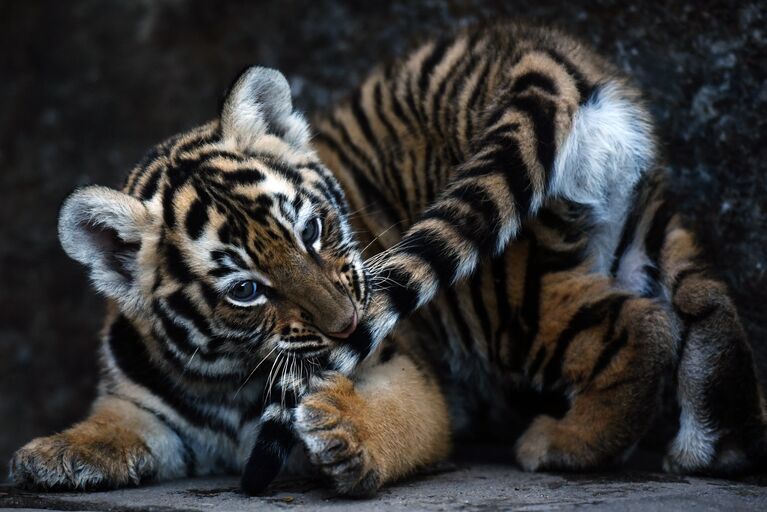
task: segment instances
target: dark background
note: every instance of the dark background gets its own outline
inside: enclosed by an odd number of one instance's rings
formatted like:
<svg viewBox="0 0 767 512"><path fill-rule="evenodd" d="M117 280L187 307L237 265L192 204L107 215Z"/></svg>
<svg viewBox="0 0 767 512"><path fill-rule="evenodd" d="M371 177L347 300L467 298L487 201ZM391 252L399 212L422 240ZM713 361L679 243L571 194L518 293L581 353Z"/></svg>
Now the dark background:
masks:
<svg viewBox="0 0 767 512"><path fill-rule="evenodd" d="M242 66L255 63L281 69L290 80L298 107L307 111L323 106L345 93L379 60L401 53L417 39L480 20L513 15L562 26L590 42L632 76L647 93L674 173L673 186L682 199L679 205L697 228L710 256L731 288L759 359L763 378L767 372L767 84L767 10L763 2L618 2L512 1L336 2L330 1L218 2L195 0L3 2L0 8L0 475L13 449L33 437L53 432L84 416L95 393L97 336L102 314L101 300L89 290L84 270L65 256L56 239L56 216L61 200L76 186L95 183L118 187L130 168L152 144L215 116L219 95Z"/></svg>

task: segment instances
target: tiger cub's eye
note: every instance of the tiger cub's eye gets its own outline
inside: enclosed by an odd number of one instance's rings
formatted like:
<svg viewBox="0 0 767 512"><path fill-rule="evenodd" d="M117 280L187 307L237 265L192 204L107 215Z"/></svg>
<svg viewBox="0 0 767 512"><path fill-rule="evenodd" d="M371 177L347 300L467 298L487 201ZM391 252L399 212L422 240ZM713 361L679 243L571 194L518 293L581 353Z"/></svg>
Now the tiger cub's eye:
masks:
<svg viewBox="0 0 767 512"><path fill-rule="evenodd" d="M311 247L317 240L319 238L321 230L320 221L319 217L315 217L308 222L304 228L301 234L302 240L304 244L307 248Z"/></svg>
<svg viewBox="0 0 767 512"><path fill-rule="evenodd" d="M252 280L243 280L234 285L227 295L228 298L238 303L247 303L252 301L259 296L259 290L256 282Z"/></svg>

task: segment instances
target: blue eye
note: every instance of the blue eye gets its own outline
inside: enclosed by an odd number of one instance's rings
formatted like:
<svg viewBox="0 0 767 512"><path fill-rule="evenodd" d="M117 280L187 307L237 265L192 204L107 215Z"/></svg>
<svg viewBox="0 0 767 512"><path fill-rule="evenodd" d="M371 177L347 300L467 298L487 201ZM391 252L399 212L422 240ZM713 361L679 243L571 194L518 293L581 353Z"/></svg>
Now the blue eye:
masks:
<svg viewBox="0 0 767 512"><path fill-rule="evenodd" d="M315 243L319 237L321 232L320 219L316 217L308 221L301 234L302 241L307 248L311 247Z"/></svg>
<svg viewBox="0 0 767 512"><path fill-rule="evenodd" d="M257 283L252 280L244 280L235 284L230 290L227 295L228 298L239 303L245 303L250 302L257 298L260 294Z"/></svg>

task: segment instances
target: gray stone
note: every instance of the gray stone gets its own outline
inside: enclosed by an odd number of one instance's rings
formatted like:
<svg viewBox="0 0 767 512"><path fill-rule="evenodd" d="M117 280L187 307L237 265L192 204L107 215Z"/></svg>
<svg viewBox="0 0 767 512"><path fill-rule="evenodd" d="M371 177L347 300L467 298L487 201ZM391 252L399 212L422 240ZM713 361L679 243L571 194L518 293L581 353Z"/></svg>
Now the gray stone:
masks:
<svg viewBox="0 0 767 512"><path fill-rule="evenodd" d="M225 510L233 512L259 510L332 510L356 512L413 510L474 512L497 510L537 511L581 509L615 511L705 511L709 510L754 511L767 509L767 487L760 486L758 482L736 482L639 472L622 472L615 474L529 474L501 465L454 465L446 464L428 473L384 489L374 498L367 500L353 500L337 496L309 481L280 481L261 497L249 498L239 492L236 479L231 477L194 479L110 492L41 494L0 487L0 507L24 507L31 510L101 510L119 512L136 511Z"/></svg>

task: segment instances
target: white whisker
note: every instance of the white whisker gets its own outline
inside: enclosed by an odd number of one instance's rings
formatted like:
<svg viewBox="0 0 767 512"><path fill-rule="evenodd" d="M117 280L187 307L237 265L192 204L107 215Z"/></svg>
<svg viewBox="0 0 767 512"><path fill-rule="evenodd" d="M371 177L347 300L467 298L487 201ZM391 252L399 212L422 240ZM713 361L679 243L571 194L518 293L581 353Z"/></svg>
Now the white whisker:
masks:
<svg viewBox="0 0 767 512"><path fill-rule="evenodd" d="M198 346L194 351L190 358L184 367L184 372L188 369L192 362L195 356L198 352L200 347Z"/></svg>
<svg viewBox="0 0 767 512"><path fill-rule="evenodd" d="M242 384L238 389L234 396L236 398L240 392L248 382L253 375L266 359L278 348L276 344L273 349L267 353L264 357L254 368Z"/></svg>

